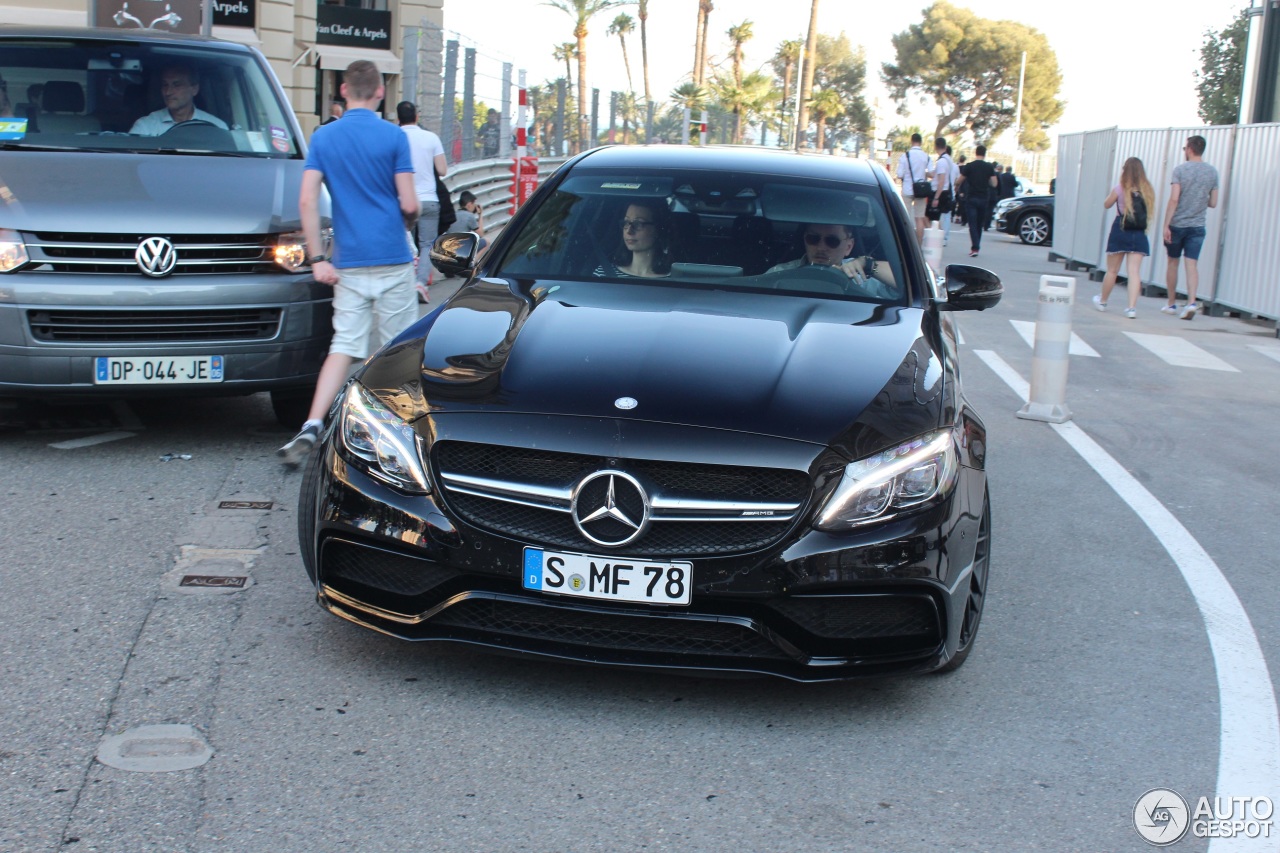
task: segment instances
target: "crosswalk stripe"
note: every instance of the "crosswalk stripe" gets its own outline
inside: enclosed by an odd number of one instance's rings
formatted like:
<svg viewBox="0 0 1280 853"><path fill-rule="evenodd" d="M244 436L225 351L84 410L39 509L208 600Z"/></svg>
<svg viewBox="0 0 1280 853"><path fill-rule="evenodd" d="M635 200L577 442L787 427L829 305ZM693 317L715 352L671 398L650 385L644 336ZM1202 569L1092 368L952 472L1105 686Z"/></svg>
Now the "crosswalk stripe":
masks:
<svg viewBox="0 0 1280 853"><path fill-rule="evenodd" d="M1079 337L1076 333L1072 331L1069 343L1068 355L1075 355L1093 357L1100 357L1099 353ZM1014 320L1009 320L1018 333L1028 345L1034 348L1035 330L1036 323L1030 321Z"/></svg>
<svg viewBox="0 0 1280 853"><path fill-rule="evenodd" d="M1129 332L1125 331L1125 335L1169 364L1182 367L1190 367L1228 372L1239 372L1239 370L1221 359L1180 337Z"/></svg>
<svg viewBox="0 0 1280 853"><path fill-rule="evenodd" d="M1280 346L1249 345L1249 348L1256 351L1280 363Z"/></svg>

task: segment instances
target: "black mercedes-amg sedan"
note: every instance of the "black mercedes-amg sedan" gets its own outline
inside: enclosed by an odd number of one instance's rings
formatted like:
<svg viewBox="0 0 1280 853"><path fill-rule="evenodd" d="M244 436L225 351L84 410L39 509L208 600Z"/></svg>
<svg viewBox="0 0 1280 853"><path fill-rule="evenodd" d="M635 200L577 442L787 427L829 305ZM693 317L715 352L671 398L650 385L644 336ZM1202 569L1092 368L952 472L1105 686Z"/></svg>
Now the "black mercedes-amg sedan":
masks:
<svg viewBox="0 0 1280 853"><path fill-rule="evenodd" d="M368 360L337 399L304 472L299 522L304 561L322 607L356 624L409 640L444 640L544 658L654 669L772 674L801 682L955 669L972 650L987 590L991 539L984 425L963 395L952 311L989 308L1003 293L996 275L956 264L936 281L924 263L905 209L880 167L849 159L754 149L656 146L597 149L570 160L543 185L478 260L476 235L452 232L438 238L430 257L440 271L468 278L455 296Z"/></svg>

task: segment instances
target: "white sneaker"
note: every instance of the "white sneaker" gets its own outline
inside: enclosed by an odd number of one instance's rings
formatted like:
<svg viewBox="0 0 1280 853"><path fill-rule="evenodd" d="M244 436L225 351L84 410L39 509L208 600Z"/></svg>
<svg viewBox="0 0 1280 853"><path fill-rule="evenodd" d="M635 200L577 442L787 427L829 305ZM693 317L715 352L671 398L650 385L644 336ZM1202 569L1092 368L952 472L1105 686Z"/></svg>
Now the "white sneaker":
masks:
<svg viewBox="0 0 1280 853"><path fill-rule="evenodd" d="M1178 314L1180 310L1176 304L1167 304L1160 309L1162 313L1171 314Z"/></svg>
<svg viewBox="0 0 1280 853"><path fill-rule="evenodd" d="M277 450L277 455L283 465L289 468L295 468L308 456L315 444L320 434L320 425L312 423L304 426L296 436L283 446Z"/></svg>
<svg viewBox="0 0 1280 853"><path fill-rule="evenodd" d="M1129 319L1136 319L1136 310L1131 308L1127 308L1124 312L1124 316Z"/></svg>
<svg viewBox="0 0 1280 853"><path fill-rule="evenodd" d="M1106 312L1106 303L1102 301L1100 295L1094 295L1092 298L1092 302L1097 311Z"/></svg>
<svg viewBox="0 0 1280 853"><path fill-rule="evenodd" d="M1187 320L1192 320L1199 309L1198 303L1187 303L1180 316L1180 319Z"/></svg>

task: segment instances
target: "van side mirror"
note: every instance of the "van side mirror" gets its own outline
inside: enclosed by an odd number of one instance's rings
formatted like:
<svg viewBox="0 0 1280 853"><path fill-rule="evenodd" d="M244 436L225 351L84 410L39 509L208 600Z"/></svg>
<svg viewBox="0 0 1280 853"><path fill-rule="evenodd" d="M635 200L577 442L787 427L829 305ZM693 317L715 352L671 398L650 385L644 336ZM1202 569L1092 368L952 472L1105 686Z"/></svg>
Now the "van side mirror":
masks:
<svg viewBox="0 0 1280 853"><path fill-rule="evenodd" d="M431 262L435 268L448 277L460 276L464 277L469 275L474 267L479 244L479 237L473 232L451 232L437 237L433 244L429 254Z"/></svg>
<svg viewBox="0 0 1280 853"><path fill-rule="evenodd" d="M996 305L1003 296L1003 287L998 275L988 270L973 266L958 264L947 265L945 276L945 288L947 295L947 300L938 304L939 310L959 311L964 310L985 310Z"/></svg>

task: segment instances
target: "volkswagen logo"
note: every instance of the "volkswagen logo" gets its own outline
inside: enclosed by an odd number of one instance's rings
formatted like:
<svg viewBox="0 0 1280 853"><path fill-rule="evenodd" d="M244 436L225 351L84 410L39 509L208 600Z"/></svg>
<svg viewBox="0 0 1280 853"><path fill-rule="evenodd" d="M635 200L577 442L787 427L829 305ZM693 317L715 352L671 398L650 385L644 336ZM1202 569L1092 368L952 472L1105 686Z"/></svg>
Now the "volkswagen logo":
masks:
<svg viewBox="0 0 1280 853"><path fill-rule="evenodd" d="M166 276L172 272L177 262L177 253L171 241L162 237L147 237L140 242L135 252L135 261L141 272L148 276L155 277L161 277Z"/></svg>
<svg viewBox="0 0 1280 853"><path fill-rule="evenodd" d="M650 513L648 496L638 481L624 472L613 470L605 470L592 473L579 482L572 495L571 513L575 525L585 538L598 545L609 547L620 547L637 539L648 528Z"/></svg>

